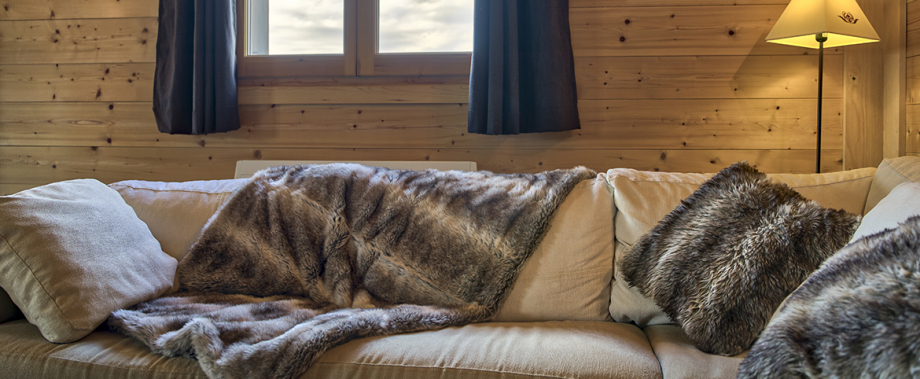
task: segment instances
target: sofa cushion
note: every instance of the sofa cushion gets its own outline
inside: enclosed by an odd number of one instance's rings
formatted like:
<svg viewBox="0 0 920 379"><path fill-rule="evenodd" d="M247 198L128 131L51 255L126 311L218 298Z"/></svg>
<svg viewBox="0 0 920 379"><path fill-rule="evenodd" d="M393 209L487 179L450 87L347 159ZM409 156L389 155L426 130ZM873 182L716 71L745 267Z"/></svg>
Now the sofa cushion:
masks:
<svg viewBox="0 0 920 379"><path fill-rule="evenodd" d="M824 260L846 244L858 226L859 217L841 210L830 210L806 199L786 185L775 182L745 163L737 163L723 170L704 183L635 244L620 260L619 267L626 281L654 300L680 326L701 351L723 355L735 355L749 348L783 299L802 283Z"/></svg>
<svg viewBox="0 0 920 379"><path fill-rule="evenodd" d="M615 257L618 261L628 249L643 235L649 231L684 199L695 191L712 174L650 172L630 169L612 169L607 171L607 179L613 188L616 208L615 223L616 244ZM851 213L859 213L864 207L867 194L875 173L875 167L838 172L817 174L767 174L771 178L788 185L808 199L815 200L824 207L845 210ZM616 322L633 322L641 326L672 322L657 305L626 284L619 270L615 268L611 291L610 314Z"/></svg>
<svg viewBox="0 0 920 379"><path fill-rule="evenodd" d="M872 210L893 188L902 183L909 182L920 182L920 157L909 156L886 159L878 166L876 177L870 189L864 211L865 214Z"/></svg>
<svg viewBox="0 0 920 379"><path fill-rule="evenodd" d="M719 378L732 379L736 377L739 365L748 352L746 351L734 356L729 357L704 353L695 347L681 328L675 325L650 325L643 329L647 336L654 352L660 364L663 378L674 379Z"/></svg>
<svg viewBox="0 0 920 379"><path fill-rule="evenodd" d="M102 323L114 310L157 297L171 287L177 261L164 253L145 225L115 191L96 180L83 179L55 183L0 197L0 273L0 284L31 323L35 324L49 341L62 343L71 342L86 336Z"/></svg>
<svg viewBox="0 0 920 379"><path fill-rule="evenodd" d="M858 240L860 238L889 229L896 228L898 224L915 215L920 215L920 183L906 182L896 186L893 190L865 215L851 242Z"/></svg>
<svg viewBox="0 0 920 379"><path fill-rule="evenodd" d="M108 331L95 331L79 341L68 344L51 344L43 338L37 328L23 320L0 324L0 365L3 369L4 377L22 379L54 378L59 379L207 379L197 361L188 358L176 357L171 358L156 354L140 342Z"/></svg>
<svg viewBox="0 0 920 379"><path fill-rule="evenodd" d="M540 322L536 323L482 323L427 332L357 339L328 350L301 378L613 378L661 378L659 365L643 332L633 325L604 322ZM0 325L0 367L17 378L203 378L204 374L195 360L183 358L168 358L152 353L140 342L103 331L95 332L83 340L70 345L55 345L43 340L34 327L24 322L16 321Z"/></svg>
<svg viewBox="0 0 920 379"><path fill-rule="evenodd" d="M544 238L524 265L507 299L493 319L497 321L608 320L609 285L613 270L613 202L611 192L604 175L600 174L596 179L585 180L577 185L555 212Z"/></svg>
<svg viewBox="0 0 920 379"><path fill-rule="evenodd" d="M245 183L246 179L223 180L178 182L157 182L132 180L113 183L108 186L119 192L126 203L134 209L140 219L146 223L154 237L161 243L164 252L180 261L189 248L195 241L204 225L217 209L233 192Z"/></svg>
<svg viewBox="0 0 920 379"><path fill-rule="evenodd" d="M523 268L508 297L493 320L500 321L593 320L600 321L608 319L609 285L612 276L613 248L613 203L611 191L604 175L600 174L597 178L583 181L574 188L555 213L545 236ZM162 242L164 251L180 260L193 243L208 220L231 194L248 179L189 182L166 182L124 181L111 184L136 211L140 219L147 223L154 236Z"/></svg>

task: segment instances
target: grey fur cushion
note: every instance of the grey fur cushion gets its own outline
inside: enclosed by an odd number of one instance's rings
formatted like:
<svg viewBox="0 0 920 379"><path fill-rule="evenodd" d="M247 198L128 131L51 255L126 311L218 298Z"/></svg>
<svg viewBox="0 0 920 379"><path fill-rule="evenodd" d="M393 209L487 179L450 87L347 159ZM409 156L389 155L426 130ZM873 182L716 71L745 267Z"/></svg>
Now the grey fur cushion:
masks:
<svg viewBox="0 0 920 379"><path fill-rule="evenodd" d="M914 216L897 227L857 240L833 256L798 289L789 298L741 364L738 378L811 378L822 377L845 378L907 378L920 376L920 216Z"/></svg>
<svg viewBox="0 0 920 379"><path fill-rule="evenodd" d="M620 263L627 283L655 301L671 319L678 323L698 348L704 352L723 355L735 355L749 348L766 325L775 309L797 287L829 256L846 244L858 226L859 217L840 210L830 210L806 199L784 184L775 183L746 163L736 163L717 174L686 199L628 251Z"/></svg>

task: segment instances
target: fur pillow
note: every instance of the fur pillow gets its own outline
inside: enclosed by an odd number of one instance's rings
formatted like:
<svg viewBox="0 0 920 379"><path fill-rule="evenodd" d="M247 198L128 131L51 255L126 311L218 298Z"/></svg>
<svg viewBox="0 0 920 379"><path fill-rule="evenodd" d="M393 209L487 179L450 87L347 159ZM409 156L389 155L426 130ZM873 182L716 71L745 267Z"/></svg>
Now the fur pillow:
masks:
<svg viewBox="0 0 920 379"><path fill-rule="evenodd" d="M858 226L859 217L840 210L830 210L806 199L784 184L775 183L746 163L735 163L705 182L628 251L620 262L620 267L628 284L656 302L670 318L679 324L698 348L704 352L730 356L740 353L750 347L782 301L831 255L847 242Z"/></svg>
<svg viewBox="0 0 920 379"><path fill-rule="evenodd" d="M920 366L920 262L920 216L914 216L899 226L855 241L832 257L799 288L789 298L741 364L738 378L834 377L839 378L903 378L916 377Z"/></svg>

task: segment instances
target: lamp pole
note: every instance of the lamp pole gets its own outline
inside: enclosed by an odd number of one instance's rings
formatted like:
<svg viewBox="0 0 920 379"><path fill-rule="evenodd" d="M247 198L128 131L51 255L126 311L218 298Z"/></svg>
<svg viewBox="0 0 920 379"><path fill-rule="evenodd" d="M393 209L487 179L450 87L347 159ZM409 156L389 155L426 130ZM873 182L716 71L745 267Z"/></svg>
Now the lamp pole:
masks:
<svg viewBox="0 0 920 379"><path fill-rule="evenodd" d="M824 48L823 44L827 41L827 36L822 33L816 33L816 40L819 44L818 59L819 70L818 77L818 92L817 115L817 137L816 160L816 173L820 173L821 145L822 100L823 98L823 80Z"/></svg>

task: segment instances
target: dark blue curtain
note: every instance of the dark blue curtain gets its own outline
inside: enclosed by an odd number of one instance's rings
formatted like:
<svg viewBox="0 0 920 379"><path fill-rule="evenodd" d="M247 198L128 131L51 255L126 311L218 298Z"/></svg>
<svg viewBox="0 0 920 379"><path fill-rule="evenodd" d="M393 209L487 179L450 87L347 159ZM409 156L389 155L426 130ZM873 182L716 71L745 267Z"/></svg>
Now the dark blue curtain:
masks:
<svg viewBox="0 0 920 379"><path fill-rule="evenodd" d="M164 133L175 134L203 134L232 131L241 128L237 100L236 57L236 0L159 0L159 20L154 87L153 108L159 130Z"/></svg>
<svg viewBox="0 0 920 379"><path fill-rule="evenodd" d="M474 18L474 43L471 69L468 126L469 133L492 134L513 134L562 131L580 129L571 39L568 16L568 0L476 0Z"/></svg>

